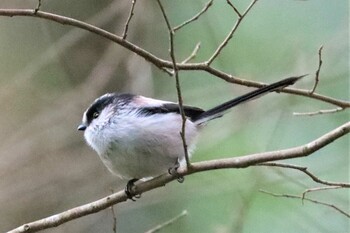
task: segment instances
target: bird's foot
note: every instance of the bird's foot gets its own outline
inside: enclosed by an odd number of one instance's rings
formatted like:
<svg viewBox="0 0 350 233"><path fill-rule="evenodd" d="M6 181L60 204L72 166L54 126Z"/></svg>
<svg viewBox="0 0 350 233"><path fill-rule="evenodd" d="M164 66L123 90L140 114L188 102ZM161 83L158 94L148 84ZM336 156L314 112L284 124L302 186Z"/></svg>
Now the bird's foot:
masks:
<svg viewBox="0 0 350 233"><path fill-rule="evenodd" d="M131 201L137 201L133 198L137 198L137 199L141 197L141 194L135 194L135 189L134 191L135 183L135 182L139 180L140 179L132 179L128 181L126 186L125 189L125 193L129 199L133 200Z"/></svg>
<svg viewBox="0 0 350 233"><path fill-rule="evenodd" d="M178 171L177 171L180 166L180 163L178 162L176 162L174 166L168 169L168 173L171 175L176 177L178 182L181 183L185 182L184 181L184 177L179 174Z"/></svg>

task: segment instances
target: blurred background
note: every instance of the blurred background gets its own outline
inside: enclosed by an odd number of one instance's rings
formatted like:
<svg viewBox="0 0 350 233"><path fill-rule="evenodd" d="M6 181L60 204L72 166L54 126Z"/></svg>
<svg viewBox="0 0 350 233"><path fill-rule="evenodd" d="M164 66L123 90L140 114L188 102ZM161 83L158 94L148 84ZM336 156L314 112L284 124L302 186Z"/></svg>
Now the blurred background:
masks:
<svg viewBox="0 0 350 233"><path fill-rule="evenodd" d="M174 80L165 73L136 55L116 44L85 31L45 20L27 17L0 17L0 158L0 233L21 225L99 199L125 187L125 182L110 174L94 152L85 144L82 133L76 130L85 109L95 98L106 92L130 92L177 102ZM187 210L189 214L161 231L163 232L349 232L349 219L330 208L296 199L278 198L259 192L260 188L272 192L299 195L306 189L320 186L298 171L263 167L214 171L188 176L183 184L173 182L162 188L148 192L135 202L128 201L115 207L118 232L144 232ZM334 1L322 0L295 1L265 0L258 2L243 22L232 40L212 65L216 68L240 77L256 81L271 82L294 75L312 74L296 84L297 88L310 89L313 85L313 75L318 65L318 48L323 45L323 63L317 92L338 99L349 100L349 2L345 0ZM292 147L305 144L349 120L349 114L345 111L334 114L305 117L294 117L292 112L307 112L336 107L312 99L291 95L274 93L235 109L224 117L209 124L200 138L193 161L223 158ZM197 43L201 41L201 47L194 61L204 61L212 54L235 23L236 15L225 1L214 1L213 6L200 19L176 32L175 46L178 62L188 57ZM43 1L42 10L82 20L121 36L132 1L119 0ZM135 13L129 26L128 40L164 59L169 59L167 30L156 1L137 1ZM185 103L206 109L253 89L227 83L204 72L183 70L180 75ZM307 158L296 159L286 162L304 166L323 180L349 182L349 137L343 137ZM113 216L110 208L97 213L42 232L113 232ZM180 24L201 10L207 1L177 1L163 0L164 5L173 26ZM349 212L349 191L345 189L313 192L308 197L333 204ZM0 8L35 8L37 1L1 0ZM233 1L242 12L251 1Z"/></svg>

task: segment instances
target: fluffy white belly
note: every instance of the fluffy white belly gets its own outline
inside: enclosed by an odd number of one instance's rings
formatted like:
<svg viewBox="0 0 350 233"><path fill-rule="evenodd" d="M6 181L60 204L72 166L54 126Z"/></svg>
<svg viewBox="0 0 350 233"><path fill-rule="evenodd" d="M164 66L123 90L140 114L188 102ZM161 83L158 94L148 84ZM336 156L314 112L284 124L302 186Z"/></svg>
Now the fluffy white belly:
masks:
<svg viewBox="0 0 350 233"><path fill-rule="evenodd" d="M104 131L92 138L90 144L93 148L97 143L99 145L97 151L101 159L111 172L123 178L130 179L135 178L139 179L147 177L153 177L167 172L169 168L174 167L177 162L184 159L184 151L182 141L180 134L182 123L181 116L177 114L159 114L136 119L131 118L118 124L118 119L114 119L113 126ZM186 139L189 155L193 151L196 138L198 131L197 127L192 121L186 120Z"/></svg>

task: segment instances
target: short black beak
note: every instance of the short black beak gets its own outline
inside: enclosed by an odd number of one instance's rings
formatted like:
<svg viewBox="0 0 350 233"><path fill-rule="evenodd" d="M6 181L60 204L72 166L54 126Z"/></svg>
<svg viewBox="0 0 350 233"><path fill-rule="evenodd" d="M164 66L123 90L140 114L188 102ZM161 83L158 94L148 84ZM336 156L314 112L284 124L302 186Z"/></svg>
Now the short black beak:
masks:
<svg viewBox="0 0 350 233"><path fill-rule="evenodd" d="M84 130L88 127L84 124L80 124L77 129L77 130L82 131L86 131Z"/></svg>

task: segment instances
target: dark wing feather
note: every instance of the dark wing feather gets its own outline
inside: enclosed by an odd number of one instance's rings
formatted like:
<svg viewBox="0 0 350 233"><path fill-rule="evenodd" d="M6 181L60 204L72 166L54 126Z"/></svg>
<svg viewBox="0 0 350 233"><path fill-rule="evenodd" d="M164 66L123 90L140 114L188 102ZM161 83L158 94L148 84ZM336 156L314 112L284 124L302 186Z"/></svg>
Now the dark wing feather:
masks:
<svg viewBox="0 0 350 233"><path fill-rule="evenodd" d="M151 107L147 107L141 108L139 112L142 114L146 115L161 114L172 113L176 113L180 114L180 109L178 104L174 103L166 103L159 106ZM190 119L192 120L197 118L200 115L205 112L203 109L196 107L188 106L184 105L183 108L185 115L186 116Z"/></svg>

